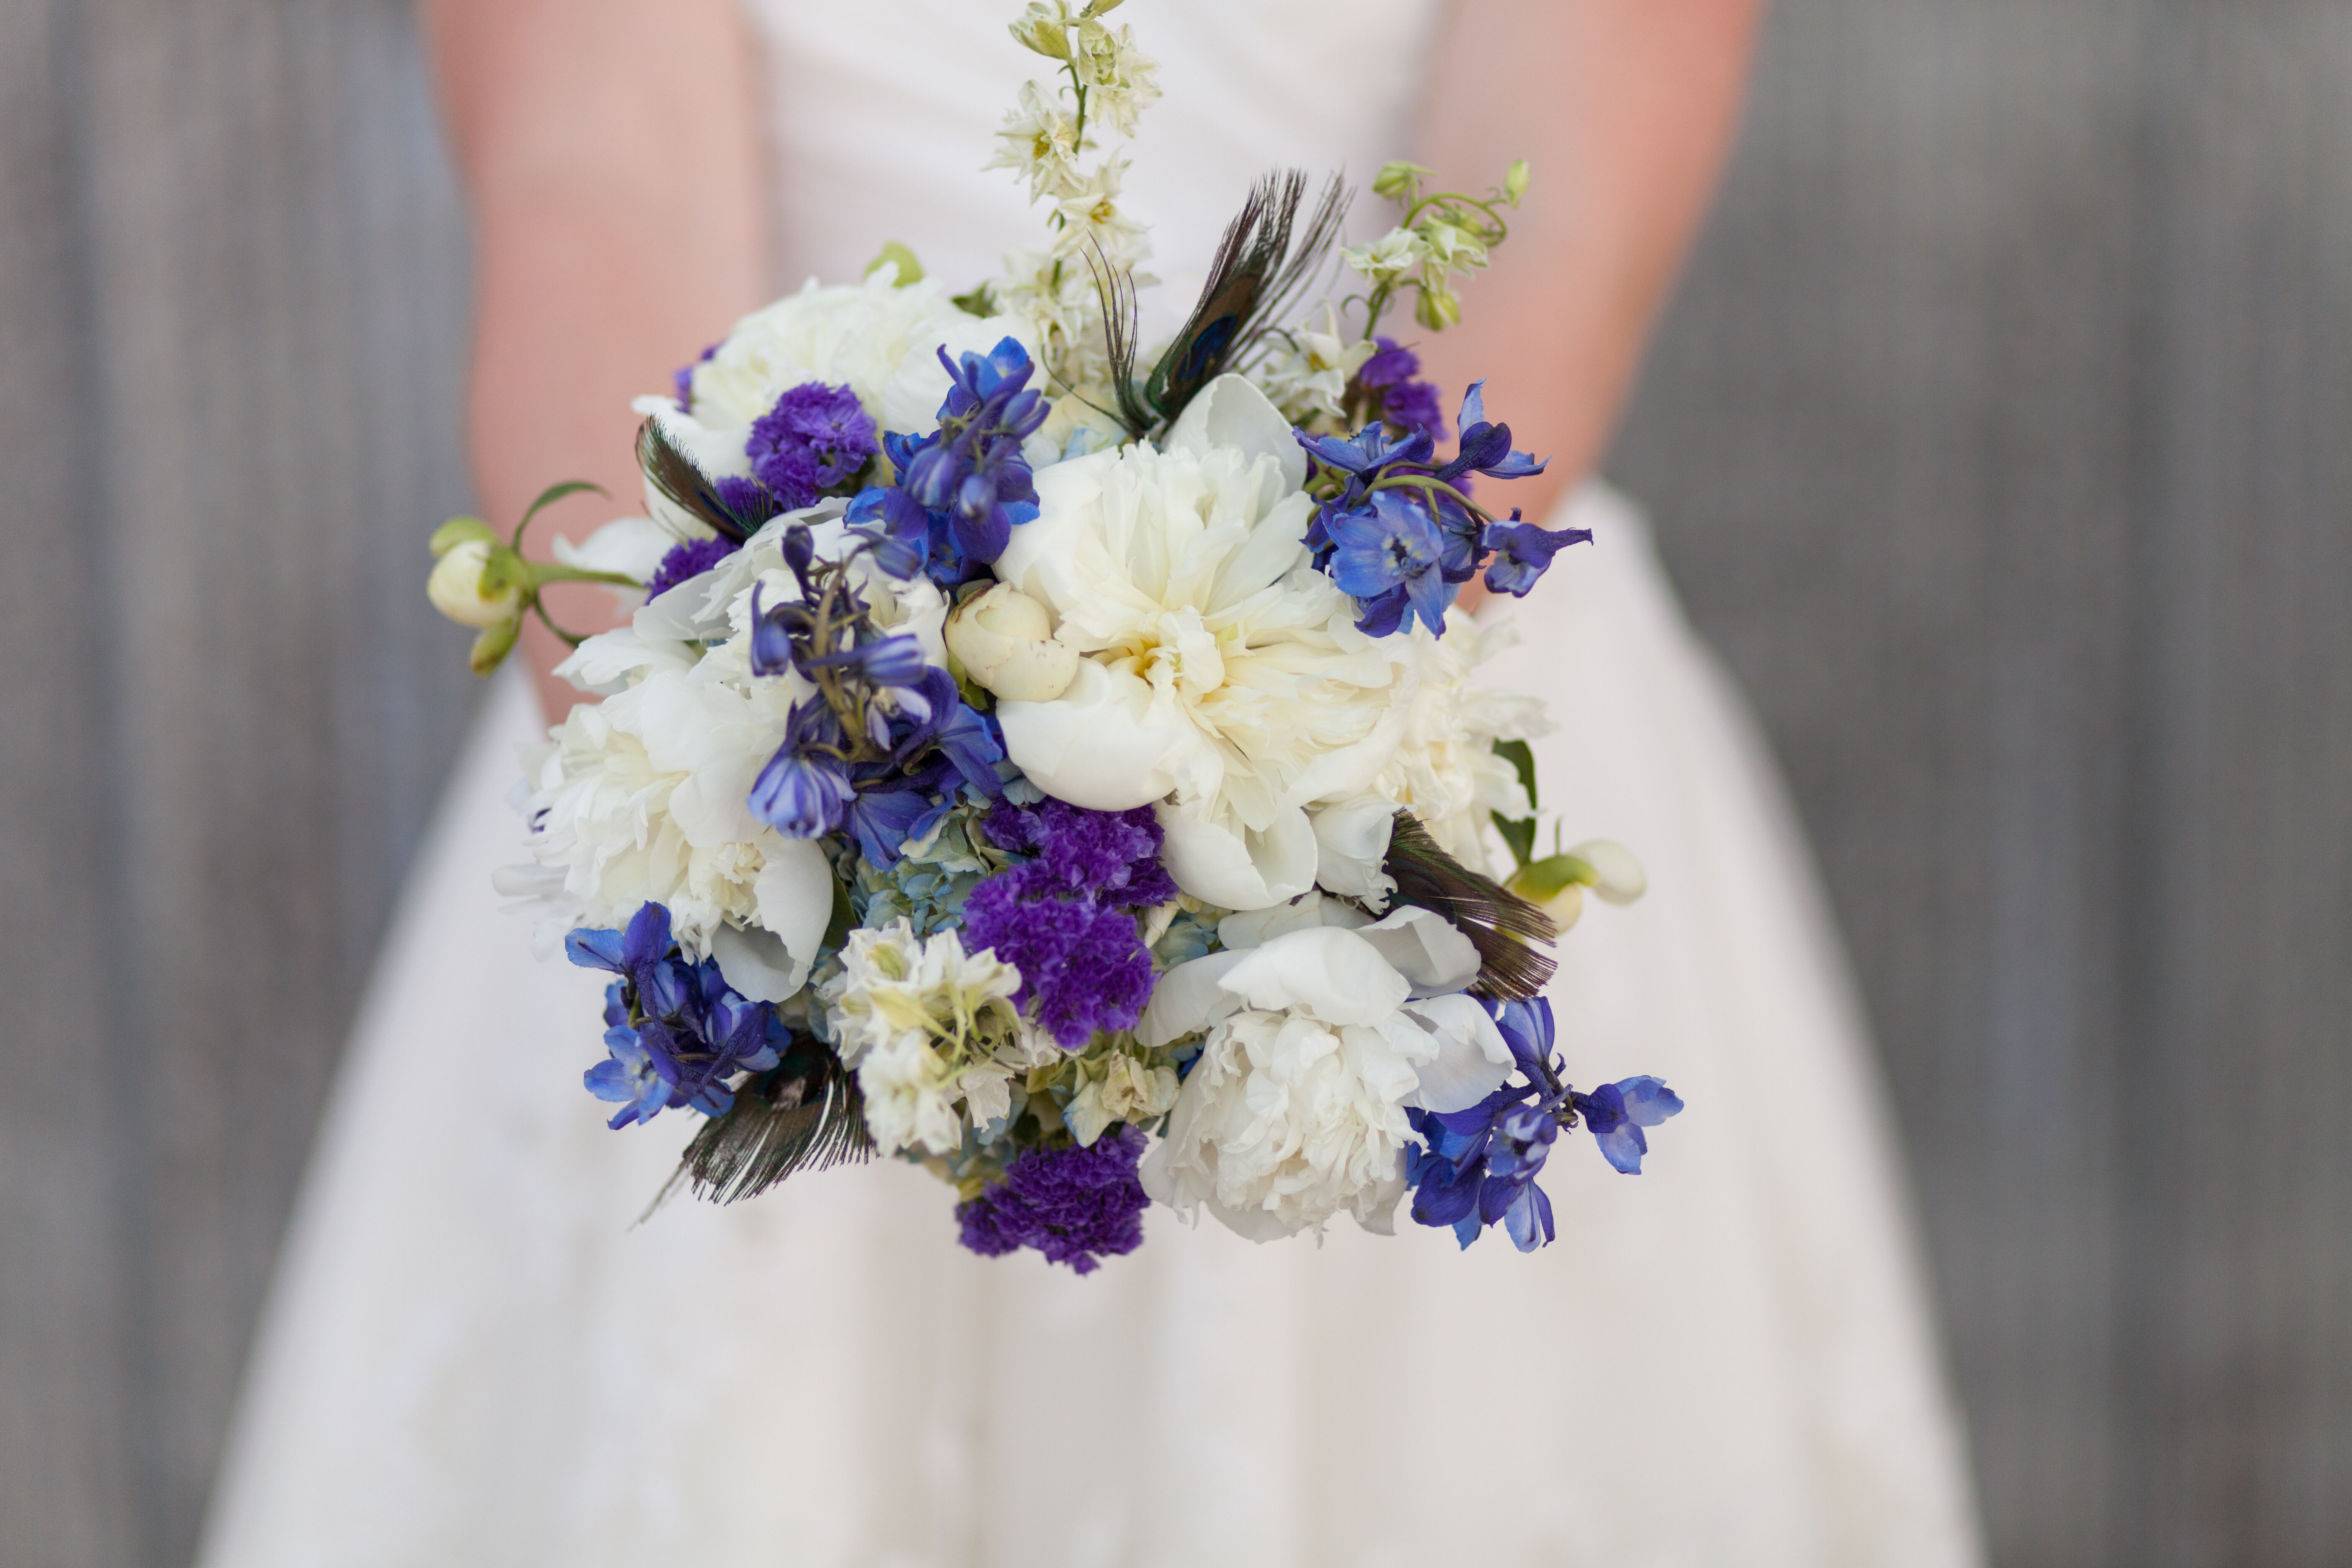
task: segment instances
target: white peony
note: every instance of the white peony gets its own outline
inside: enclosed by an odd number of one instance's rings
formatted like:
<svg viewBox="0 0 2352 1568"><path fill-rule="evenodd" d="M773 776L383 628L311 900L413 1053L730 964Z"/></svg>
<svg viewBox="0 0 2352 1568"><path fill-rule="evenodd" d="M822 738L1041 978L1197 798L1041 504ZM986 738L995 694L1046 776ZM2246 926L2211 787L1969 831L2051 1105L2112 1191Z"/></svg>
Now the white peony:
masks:
<svg viewBox="0 0 2352 1568"><path fill-rule="evenodd" d="M678 585L636 613L630 626L587 639L559 671L606 701L572 710L532 763L522 809L535 828L530 846L541 873L535 882L554 924L621 925L646 901L667 905L679 942L696 957L715 952L729 980L747 994L782 1001L803 984L833 909L834 873L814 841L785 837L752 816L746 802L751 784L781 742L791 708L812 690L796 673L758 678L749 668L750 610L755 585L771 600L796 597L798 585L782 568L781 536L793 521L811 522L820 553L831 558L851 542L833 502L775 521L714 569ZM930 584L892 584L861 557L860 587L881 626L919 637L931 662L944 664L944 600Z"/></svg>
<svg viewBox="0 0 2352 1568"><path fill-rule="evenodd" d="M1445 636L1439 639L1415 622L1411 636L1420 660L1420 682L1408 710L1402 741L1370 787L1377 797L1412 811L1446 851L1473 869L1488 870L1484 831L1492 812L1515 820L1533 816L1533 808L1513 766L1493 752L1495 742L1534 740L1553 731L1540 699L1473 683L1475 668L1519 641L1517 630L1506 616L1481 622L1457 607L1447 612Z"/></svg>
<svg viewBox="0 0 2352 1568"><path fill-rule="evenodd" d="M1511 1054L1483 1006L1458 992L1477 972L1478 955L1466 937L1430 911L1406 908L1370 926L1338 902L1308 899L1294 913L1232 917L1219 929L1222 941L1265 933L1261 945L1200 958L1164 975L1136 1030L1139 1042L1154 1047L1205 1029L1201 1054L1181 1089L1164 1137L1143 1161L1141 1181L1154 1199L1189 1212L1204 1205L1232 1230L1259 1241L1292 1235L1345 1211L1368 1229L1386 1233L1403 1186L1403 1151L1413 1142L1407 1109L1463 1110L1499 1087L1511 1071Z"/></svg>
<svg viewBox="0 0 2352 1568"><path fill-rule="evenodd" d="M906 920L885 929L856 929L842 954L843 972L823 987L827 1016L844 1061L857 1071L868 1131L885 1153L917 1146L941 1156L961 1148L966 1114L975 1128L1003 1120L1010 1112L1010 1081L1017 1073L1059 1054L1024 1026L1011 1000L1022 983L1019 972L987 951L969 955L952 929L917 940Z"/></svg>
<svg viewBox="0 0 2352 1568"><path fill-rule="evenodd" d="M1403 732L1418 669L1411 643L1357 633L1354 603L1311 565L1303 540L1313 505L1300 489L1305 463L1286 421L1248 382L1226 375L1195 398L1160 451L1147 444L1071 460L1038 472L1039 517L1015 530L996 572L1048 610L1055 637L1083 655L1067 691L1051 702L1004 701L998 710L1011 758L1048 795L1098 810L1159 804L1170 873L1187 892L1224 909L1261 909L1311 889L1318 853L1307 807L1361 794L1389 762Z"/></svg>

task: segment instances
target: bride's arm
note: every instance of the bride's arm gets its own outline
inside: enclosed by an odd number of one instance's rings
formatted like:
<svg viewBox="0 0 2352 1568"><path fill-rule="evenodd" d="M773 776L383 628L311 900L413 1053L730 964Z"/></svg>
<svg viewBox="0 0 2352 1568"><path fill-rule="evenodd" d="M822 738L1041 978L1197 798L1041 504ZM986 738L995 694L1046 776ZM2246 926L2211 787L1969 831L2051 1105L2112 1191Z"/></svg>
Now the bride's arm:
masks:
<svg viewBox="0 0 2352 1568"><path fill-rule="evenodd" d="M1430 84L1422 158L1451 189L1485 190L1517 156L1529 159L1533 183L1492 268L1464 286L1464 323L1419 343L1441 386L1455 388L1486 376L1487 410L1553 463L1543 477L1488 487L1481 500L1503 500L1537 520L1599 460L1626 395L1644 342L1696 229L1733 137L1761 0L1454 0Z"/></svg>
<svg viewBox="0 0 2352 1568"><path fill-rule="evenodd" d="M560 504L534 532L535 554L559 527L576 540L599 522L638 507L632 397L667 387L669 373L758 302L764 279L764 233L751 57L733 0L421 0L427 43L474 218L476 319L467 419L481 506L494 525L509 525L542 488L559 479L591 479L611 490L617 506L589 497ZM579 695L548 674L566 649L532 620L523 641L549 712L559 716ZM602 591L575 589L550 605L559 617L602 624Z"/></svg>

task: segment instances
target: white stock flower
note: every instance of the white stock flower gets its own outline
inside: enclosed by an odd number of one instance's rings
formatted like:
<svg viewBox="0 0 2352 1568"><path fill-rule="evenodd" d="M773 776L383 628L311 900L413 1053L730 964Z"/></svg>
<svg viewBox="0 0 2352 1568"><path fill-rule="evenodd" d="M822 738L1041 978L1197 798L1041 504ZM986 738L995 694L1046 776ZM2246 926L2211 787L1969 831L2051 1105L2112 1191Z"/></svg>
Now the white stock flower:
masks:
<svg viewBox="0 0 2352 1568"><path fill-rule="evenodd" d="M1016 1072L1056 1054L1024 1028L1010 998L1021 988L1020 972L988 951L969 955L952 929L919 940L904 919L887 928L853 930L842 955L843 972L823 986L828 1018L844 1061L857 1071L869 1133L886 1154L916 1146L942 1156L961 1147L965 1114L976 1128L1010 1114L1010 1081Z"/></svg>
<svg viewBox="0 0 2352 1568"><path fill-rule="evenodd" d="M1388 762L1401 736L1416 675L1409 643L1357 633L1355 605L1311 565L1303 537L1313 505L1299 489L1305 462L1286 423L1245 380L1226 375L1194 398L1161 452L1144 443L1038 470L1039 517L1016 530L996 572L1052 613L1055 637L1085 656L1067 691L1052 702L1003 702L998 710L1012 759L1047 795L1100 811L1159 804L1170 873L1186 892L1224 909L1257 909L1292 898L1313 886L1318 849L1307 806L1360 794Z"/></svg>
<svg viewBox="0 0 2352 1568"><path fill-rule="evenodd" d="M1403 1151L1413 1141L1407 1109L1463 1110L1500 1086L1511 1070L1511 1055L1484 1007L1458 991L1477 972L1478 955L1467 938L1430 911L1407 908L1369 927L1314 924L1279 931L1254 948L1222 952L1179 966L1162 978L1136 1032L1147 1048L1205 1029L1201 1054L1182 1085L1165 1134L1142 1163L1141 1182L1154 1199L1187 1212L1205 1205L1223 1224L1254 1240L1275 1240L1347 1212L1367 1229L1386 1233L1404 1186ZM1342 906L1327 904L1328 918L1359 919Z"/></svg>

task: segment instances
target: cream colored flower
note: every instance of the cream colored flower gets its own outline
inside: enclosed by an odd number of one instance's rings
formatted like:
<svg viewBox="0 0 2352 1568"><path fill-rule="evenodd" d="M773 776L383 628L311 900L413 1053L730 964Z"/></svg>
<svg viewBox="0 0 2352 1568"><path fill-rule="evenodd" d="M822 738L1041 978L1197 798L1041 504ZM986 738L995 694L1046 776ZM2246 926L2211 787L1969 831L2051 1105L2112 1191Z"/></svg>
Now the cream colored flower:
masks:
<svg viewBox="0 0 2352 1568"><path fill-rule="evenodd" d="M1069 689L1053 702L1003 702L998 709L1011 758L1046 794L1097 810L1159 805L1170 873L1187 892L1226 910L1266 907L1309 889L1318 852L1307 807L1361 793L1388 762L1402 734L1416 674L1410 644L1357 633L1355 605L1311 565L1303 538L1313 505L1299 489L1305 464L1286 421L1240 376L1224 376L1194 399L1161 451L1144 444L1066 462L1037 472L1040 516L1016 531L996 570L1051 613L1055 637L1083 655Z"/></svg>
<svg viewBox="0 0 2352 1568"><path fill-rule="evenodd" d="M1140 1124L1164 1114L1174 1105L1181 1088L1176 1073L1169 1066L1151 1067L1129 1054L1115 1049L1081 1064L1082 1086L1063 1112L1064 1120L1080 1146L1091 1146L1111 1124L1119 1122Z"/></svg>

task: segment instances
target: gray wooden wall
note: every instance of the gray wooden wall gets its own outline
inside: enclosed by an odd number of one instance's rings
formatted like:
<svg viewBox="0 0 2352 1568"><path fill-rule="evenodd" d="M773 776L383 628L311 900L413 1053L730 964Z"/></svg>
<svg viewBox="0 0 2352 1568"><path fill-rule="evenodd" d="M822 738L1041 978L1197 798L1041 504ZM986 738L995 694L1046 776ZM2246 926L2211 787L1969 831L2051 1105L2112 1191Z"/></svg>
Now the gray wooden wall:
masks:
<svg viewBox="0 0 2352 1568"><path fill-rule="evenodd" d="M1999 1558L2005 1568L2147 1568L2352 1562L2352 0L1783 0L1771 26L1748 143L1622 441L1616 469L1651 502L1692 609L1753 691L1786 761L1850 931L1904 1116ZM187 1558L265 1273L370 951L464 717L463 634L434 624L416 590L424 530L466 501L457 426L465 269L458 216L399 0L0 0L0 947L12 984L0 1019L0 1561L30 1568L172 1568Z"/></svg>

